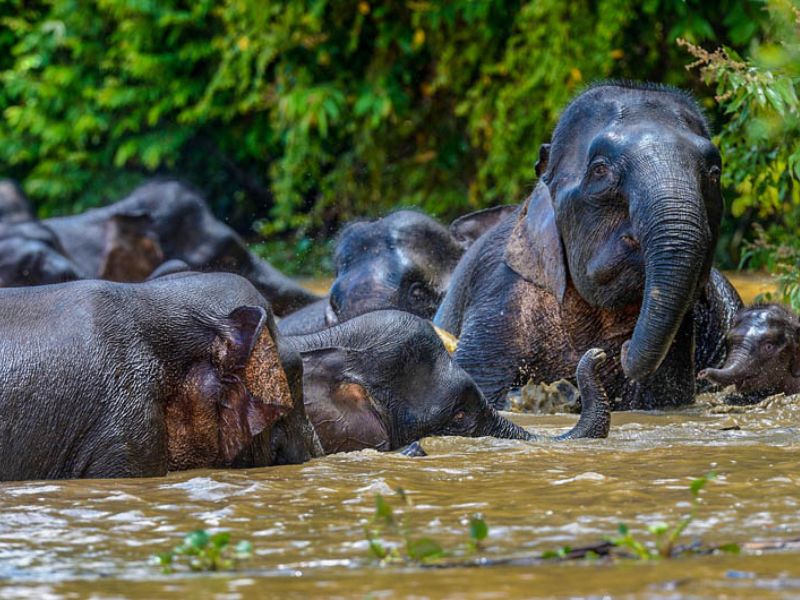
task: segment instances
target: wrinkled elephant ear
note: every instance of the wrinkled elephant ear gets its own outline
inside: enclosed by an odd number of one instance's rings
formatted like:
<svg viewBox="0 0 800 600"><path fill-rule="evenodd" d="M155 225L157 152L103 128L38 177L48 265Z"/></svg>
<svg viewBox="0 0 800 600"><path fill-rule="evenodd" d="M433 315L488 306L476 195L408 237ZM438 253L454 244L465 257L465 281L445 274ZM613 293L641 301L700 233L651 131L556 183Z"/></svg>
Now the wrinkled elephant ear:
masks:
<svg viewBox="0 0 800 600"><path fill-rule="evenodd" d="M113 215L106 224L104 246L98 278L122 282L142 282L163 262L164 256L151 214L145 212L133 212Z"/></svg>
<svg viewBox="0 0 800 600"><path fill-rule="evenodd" d="M563 246L555 221L555 213L549 191L544 182L540 181L520 210L515 226L510 235L506 246L504 259L508 267L524 279L552 293L559 302L563 299L567 282L567 273Z"/></svg>
<svg viewBox="0 0 800 600"><path fill-rule="evenodd" d="M465 250L475 241L486 232L492 228L509 215L513 213L518 209L518 204L493 207L481 210L461 216L452 222L448 228L449 232L457 243Z"/></svg>
<svg viewBox="0 0 800 600"><path fill-rule="evenodd" d="M276 344L267 325L268 315L264 308L257 306L243 306L236 309L224 320L212 345L212 361L219 370L223 381L234 375L242 381L246 390L231 389L221 401L218 410L220 421L220 440L225 460L231 462L244 447L279 418L291 410L293 401L286 376L282 368Z"/></svg>

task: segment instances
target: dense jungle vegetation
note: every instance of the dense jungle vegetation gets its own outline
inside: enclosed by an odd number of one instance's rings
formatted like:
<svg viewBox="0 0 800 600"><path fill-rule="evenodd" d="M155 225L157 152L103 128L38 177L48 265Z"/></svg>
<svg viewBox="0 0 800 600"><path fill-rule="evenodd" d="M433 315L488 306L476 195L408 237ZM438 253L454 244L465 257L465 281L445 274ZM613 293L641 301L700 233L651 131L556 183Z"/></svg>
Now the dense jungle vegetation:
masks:
<svg viewBox="0 0 800 600"><path fill-rule="evenodd" d="M768 267L786 274L785 292L800 305L793 272L800 256L800 121L797 88L800 77L799 0L441 0L370 1L366 0L1 0L0 5L0 157L4 175L19 179L43 216L77 211L121 197L142 179L178 175L202 189L217 212L255 240L264 235L260 248L282 269L308 273L325 266L326 243L344 220L415 205L445 220L480 207L520 201L533 184L536 154L566 102L586 83L605 78L633 78L674 84L693 91L709 114L725 161L724 178L728 208L718 259L723 266Z"/></svg>

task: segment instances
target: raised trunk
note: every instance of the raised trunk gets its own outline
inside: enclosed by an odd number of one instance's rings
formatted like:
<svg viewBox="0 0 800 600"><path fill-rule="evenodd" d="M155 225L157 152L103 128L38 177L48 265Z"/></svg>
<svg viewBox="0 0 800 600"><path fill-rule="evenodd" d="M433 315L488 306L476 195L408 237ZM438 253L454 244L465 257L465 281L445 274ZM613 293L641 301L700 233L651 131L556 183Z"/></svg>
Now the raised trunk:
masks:
<svg viewBox="0 0 800 600"><path fill-rule="evenodd" d="M584 354L577 368L578 385L582 401L582 410L578 423L571 430L553 438L546 438L532 434L503 417L492 408L488 408L485 424L476 431L475 436L488 436L506 439L513 439L533 441L544 439L554 439L559 441L582 438L607 438L610 426L610 406L607 395L598 376L597 368L606 358L605 352L598 349L591 349Z"/></svg>
<svg viewBox="0 0 800 600"><path fill-rule="evenodd" d="M555 439L562 440L582 438L607 438L610 427L610 404L605 390L597 374L597 368L606 358L605 352L598 349L591 349L584 354L579 363L576 374L581 400L581 414L578 422L574 428Z"/></svg>
<svg viewBox="0 0 800 600"><path fill-rule="evenodd" d="M686 314L696 299L699 285L708 272L713 242L702 199L698 192L698 186L686 172L665 173L652 181L662 182L661 188L650 192L631 206L632 217L641 239L645 262L645 286L641 310L631 340L623 347L622 365L626 375L633 380L642 381L659 368Z"/></svg>
<svg viewBox="0 0 800 600"><path fill-rule="evenodd" d="M709 368L702 371L697 375L701 378L707 379L721 386L726 386L735 384L743 379L747 373L753 371L753 366L743 359L733 355L728 358L724 367L719 369Z"/></svg>

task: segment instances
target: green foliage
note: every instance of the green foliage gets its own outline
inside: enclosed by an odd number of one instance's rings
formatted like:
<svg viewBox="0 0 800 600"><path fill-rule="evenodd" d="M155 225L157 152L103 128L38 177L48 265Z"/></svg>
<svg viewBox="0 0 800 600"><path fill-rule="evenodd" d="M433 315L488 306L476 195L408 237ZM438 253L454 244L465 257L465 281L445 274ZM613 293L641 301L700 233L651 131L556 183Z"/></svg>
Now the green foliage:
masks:
<svg viewBox="0 0 800 600"><path fill-rule="evenodd" d="M695 43L710 41L742 49L759 30L762 4L753 0L574 0L478 0L375 2L364 0L285 0L264 3L253 0L90 0L10 0L0 10L0 111L0 155L9 175L20 178L44 214L73 211L118 197L143 178L168 173L185 177L208 193L216 210L241 224L263 219L257 229L266 236L329 236L342 220L414 204L444 219L491 203L519 201L531 184L537 152L567 100L586 82L610 76L640 78L692 85L674 41L679 35Z"/></svg>
<svg viewBox="0 0 800 600"><path fill-rule="evenodd" d="M230 541L230 534L225 532L210 534L204 530L197 530L187 534L181 545L170 551L158 554L153 557L153 562L161 567L164 573L172 573L176 568L185 567L192 571L214 571L231 570L235 568L238 562L248 559L252 556L252 544L248 541L241 541L231 548Z"/></svg>
<svg viewBox="0 0 800 600"><path fill-rule="evenodd" d="M768 234L760 225L756 224L754 228L756 233L755 240L746 242L741 264L754 264L766 269L776 276L778 285L776 294L769 292L758 296L755 301L764 302L782 302L788 305L796 312L800 312L800 240L789 235L783 234L780 227L772 226L772 234ZM776 238L784 240L780 242L774 242Z"/></svg>
<svg viewBox="0 0 800 600"><path fill-rule="evenodd" d="M777 248L796 243L796 232L800 223L800 101L797 94L800 81L800 9L797 0L770 0L765 3L769 17L760 36L753 40L745 59L734 49L723 46L711 53L685 40L678 40L697 60L687 68L699 68L703 80L716 90L716 101L724 114L724 124L715 140L724 156L724 165L722 182L726 189L732 216L739 220L738 230L747 234L753 223L763 225L760 234L767 245ZM744 256L752 267L763 267L775 262L764 244L759 243ZM736 236L732 243L739 244Z"/></svg>
<svg viewBox="0 0 800 600"><path fill-rule="evenodd" d="M412 529L410 522L410 510L413 506L407 494L400 488L396 492L405 510L394 509L380 493L375 496L375 510L373 516L364 529L370 555L382 564L430 564L439 562L446 558L457 557L461 558L473 555L481 549L482 542L488 537L489 529L481 515L471 515L467 521L469 538L465 546L447 549L442 543L428 536L421 536Z"/></svg>

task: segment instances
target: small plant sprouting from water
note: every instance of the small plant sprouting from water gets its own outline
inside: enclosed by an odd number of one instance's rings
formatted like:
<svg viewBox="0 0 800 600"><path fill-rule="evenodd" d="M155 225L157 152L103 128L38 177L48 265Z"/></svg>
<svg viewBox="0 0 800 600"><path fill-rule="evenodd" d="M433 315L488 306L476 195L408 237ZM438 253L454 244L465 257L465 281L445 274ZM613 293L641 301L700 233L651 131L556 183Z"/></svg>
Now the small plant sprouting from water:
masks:
<svg viewBox="0 0 800 600"><path fill-rule="evenodd" d="M201 529L192 532L185 536L182 544L170 551L157 554L153 557L153 561L161 567L164 573L173 573L177 568L185 567L192 571L201 572L233 570L238 563L252 557L252 544L245 540L238 542L235 546L231 546L229 533L225 532L210 534L206 531Z"/></svg>
<svg viewBox="0 0 800 600"><path fill-rule="evenodd" d="M646 529L653 538L644 541L634 535L626 523L619 524L618 536L609 538L599 546L609 556L620 558L630 558L647 561L678 557L689 554L717 552L738 553L741 547L733 543L714 546L705 546L698 543L680 546L679 542L686 529L696 518L701 492L708 482L716 478L716 473L712 471L707 474L692 481L688 488L691 495L691 506L688 514L672 525L662 522L653 523ZM546 559L589 558L598 558L598 552L591 549L578 553L568 546L559 550L547 552L541 556Z"/></svg>
<svg viewBox="0 0 800 600"><path fill-rule="evenodd" d="M409 514L413 504L404 490L399 488L395 490L402 504L402 510L394 509L380 493L375 496L375 512L365 528L365 534L371 556L384 564L407 564L411 563L430 564L446 558L470 556L481 550L482 543L488 536L489 531L488 526L482 516L478 514L471 515L467 521L468 529L468 541L462 546L448 549L440 542L428 536L421 536L414 532L410 523Z"/></svg>

